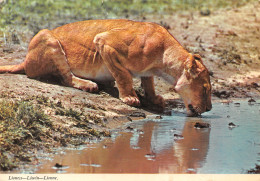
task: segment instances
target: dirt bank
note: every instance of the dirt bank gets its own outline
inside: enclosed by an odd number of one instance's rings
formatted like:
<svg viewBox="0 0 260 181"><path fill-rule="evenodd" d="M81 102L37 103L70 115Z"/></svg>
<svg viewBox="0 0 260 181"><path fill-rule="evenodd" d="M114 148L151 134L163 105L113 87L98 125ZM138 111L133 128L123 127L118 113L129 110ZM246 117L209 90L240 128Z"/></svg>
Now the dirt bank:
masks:
<svg viewBox="0 0 260 181"><path fill-rule="evenodd" d="M145 114L153 114L156 108L149 107L149 104L141 108L136 108L125 105L118 98L118 93L116 88L112 87L101 88L100 92L96 94L92 94L68 87L62 86L55 81L50 79L44 80L38 80L30 79L23 75L2 74L0 77L0 98L1 106L7 108L2 110L1 114L9 115L13 115L13 119L9 116L9 122L3 121L0 116L0 129L1 161L0 170L9 170L21 166L21 163L32 164L38 164L39 149L48 152L52 152L52 147L79 145L91 139L109 135L109 130L120 126L124 123L137 118L143 118ZM204 13L196 12L179 13L163 17L145 17L146 21L154 21L162 24L167 27L177 40L191 52L201 54L205 63L211 72L211 77L213 89L213 99L226 99L252 97L260 97L260 51L259 47L260 43L259 35L260 31L260 2L254 2L240 8L220 10L207 13L206 17ZM5 46L3 40L0 40L0 65L15 64L22 62L24 60L27 50L18 45ZM167 101L168 106L166 111L173 107L182 105L178 95L173 92L170 85L166 84L163 80L156 78L155 83L157 93L163 96ZM32 115L46 115L36 120L39 121L35 126L29 126L33 120L25 116L28 112ZM141 96L140 80L134 79L135 88ZM14 136L8 126L15 126L20 132ZM19 117L16 113L21 110L29 110Z"/></svg>

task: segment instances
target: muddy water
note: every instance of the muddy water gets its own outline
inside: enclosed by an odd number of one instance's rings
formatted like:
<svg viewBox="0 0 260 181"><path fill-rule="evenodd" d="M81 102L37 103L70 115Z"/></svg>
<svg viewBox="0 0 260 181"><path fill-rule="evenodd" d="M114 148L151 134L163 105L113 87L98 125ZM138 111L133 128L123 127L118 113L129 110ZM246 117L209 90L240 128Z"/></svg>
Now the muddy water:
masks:
<svg viewBox="0 0 260 181"><path fill-rule="evenodd" d="M213 106L213 110L205 114L200 118L189 118L180 110L173 111L173 116L164 116L163 119L146 119L141 121L137 121L125 126L127 128L125 132L115 131L110 139L105 139L99 143L87 144L84 149L76 150L68 150L56 156L50 161L43 161L44 164L39 166L37 173L208 173L212 174L217 173L228 174L245 173L249 169L255 167L255 164L260 164L260 106L259 102L250 104L246 101L237 101L228 104L216 103ZM193 127L196 122L205 123L209 123L211 127L198 129ZM236 126L231 128L229 125L232 121ZM55 167L56 162L65 167Z"/></svg>

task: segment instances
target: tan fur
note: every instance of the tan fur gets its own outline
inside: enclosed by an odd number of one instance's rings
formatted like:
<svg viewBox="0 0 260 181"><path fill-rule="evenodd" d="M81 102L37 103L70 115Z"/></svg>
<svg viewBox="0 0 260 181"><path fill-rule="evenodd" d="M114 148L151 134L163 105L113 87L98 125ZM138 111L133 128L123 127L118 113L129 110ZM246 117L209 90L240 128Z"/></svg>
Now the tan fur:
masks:
<svg viewBox="0 0 260 181"><path fill-rule="evenodd" d="M65 25L52 30L41 30L32 40L29 45L28 53L23 64L18 66L0 67L0 73L8 72L13 73L25 72L27 76L33 78L50 74L61 76L65 85L70 86L87 91L94 92L98 90L97 82L116 81L120 95L120 99L127 104L134 106L139 106L140 102L133 88L132 76L137 76L141 77L142 85L145 91L145 95L154 103L164 107L164 101L162 97L155 94L153 79L154 75L160 76L164 78L172 84L176 86L176 90L183 98L187 108L190 103L196 109L197 113L202 113L211 108L210 95L210 82L208 72L198 55L191 55L185 50L165 28L153 23L148 23L125 20L90 20ZM203 91L205 86L208 91ZM191 95L197 95L192 97Z"/></svg>

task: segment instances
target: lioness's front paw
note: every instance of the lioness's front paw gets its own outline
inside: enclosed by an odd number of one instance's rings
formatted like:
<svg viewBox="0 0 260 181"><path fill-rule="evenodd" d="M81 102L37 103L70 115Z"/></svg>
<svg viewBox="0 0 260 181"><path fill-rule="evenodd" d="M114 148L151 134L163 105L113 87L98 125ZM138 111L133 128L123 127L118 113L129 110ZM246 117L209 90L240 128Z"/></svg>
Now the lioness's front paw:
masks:
<svg viewBox="0 0 260 181"><path fill-rule="evenodd" d="M156 96L152 99L151 100L153 104L157 105L162 108L164 109L165 107L165 102L163 97L159 95Z"/></svg>
<svg viewBox="0 0 260 181"><path fill-rule="evenodd" d="M140 100L136 97L130 96L128 96L120 99L126 104L132 106L140 106Z"/></svg>

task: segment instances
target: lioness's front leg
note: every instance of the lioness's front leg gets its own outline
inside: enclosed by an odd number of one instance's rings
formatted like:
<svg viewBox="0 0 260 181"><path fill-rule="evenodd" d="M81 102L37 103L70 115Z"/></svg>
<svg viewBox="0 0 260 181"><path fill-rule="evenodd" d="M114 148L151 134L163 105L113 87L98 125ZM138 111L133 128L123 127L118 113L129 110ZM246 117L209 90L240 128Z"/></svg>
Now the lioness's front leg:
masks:
<svg viewBox="0 0 260 181"><path fill-rule="evenodd" d="M165 103L163 97L159 96L161 95L156 95L154 87L154 80L153 76L149 77L141 77L141 84L145 92L145 97L154 104L159 106L163 108L165 107Z"/></svg>
<svg viewBox="0 0 260 181"><path fill-rule="evenodd" d="M124 67L120 64L120 59L123 59L124 57L119 55L119 53L111 46L107 44L104 37L100 36L99 39L95 38L94 42L95 42L98 51L99 51L102 58L104 62L108 68L114 78L115 78L119 92L119 96L122 101L127 104L133 106L140 106L140 102L136 93L134 89L133 88L133 82L132 77L129 71Z"/></svg>
<svg viewBox="0 0 260 181"><path fill-rule="evenodd" d="M104 47L104 51L102 57L104 57L106 63L108 68L112 74L116 81L119 92L120 99L125 103L132 106L140 106L140 102L136 93L134 89L133 88L133 82L132 77L128 70L118 63L116 50L111 47L107 45L105 46Z"/></svg>

